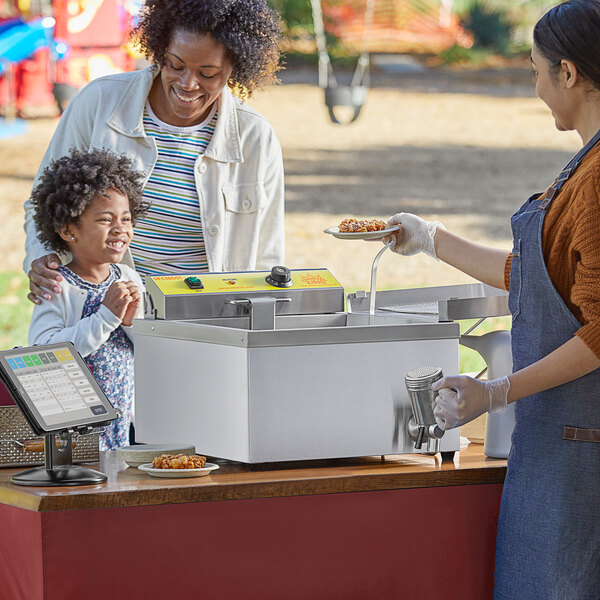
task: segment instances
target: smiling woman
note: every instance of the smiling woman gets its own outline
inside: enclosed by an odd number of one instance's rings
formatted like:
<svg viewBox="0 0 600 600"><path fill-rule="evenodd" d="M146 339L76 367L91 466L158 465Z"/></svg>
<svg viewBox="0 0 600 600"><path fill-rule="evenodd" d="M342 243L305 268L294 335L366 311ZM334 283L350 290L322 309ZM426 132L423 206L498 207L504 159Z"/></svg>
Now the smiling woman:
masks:
<svg viewBox="0 0 600 600"><path fill-rule="evenodd" d="M170 0L147 0L138 26L133 35L149 59L162 67L166 65L170 45L174 39L174 32L183 31L204 35L209 34L226 52L232 70L224 80L239 96L251 95L254 90L276 81L275 73L279 70L279 57L278 42L281 36L279 15L273 11L261 0L226 0L222 1ZM202 72L204 76L213 76L214 72ZM202 53L197 48L196 58Z"/></svg>
<svg viewBox="0 0 600 600"><path fill-rule="evenodd" d="M63 115L40 168L34 186L48 163L67 154L73 148L86 151L99 147L127 155L144 178L144 199L151 207L139 220L123 260L141 274L266 269L283 261L284 249L283 202L283 165L280 145L269 123L242 101L260 87L275 82L279 63L280 18L263 0L147 0L133 37L153 66L140 71L109 76L91 82L71 102ZM27 240L24 267L30 278L30 300L39 303L61 293L59 265L69 257L55 254L38 236L30 201L25 203Z"/></svg>
<svg viewBox="0 0 600 600"><path fill-rule="evenodd" d="M225 47L208 34L203 35L186 31L180 30L175 32L167 50L160 77L156 78L149 95L150 102L157 117L166 122L179 127L193 126L203 122L208 116L213 105L220 95L232 72L232 64Z"/></svg>

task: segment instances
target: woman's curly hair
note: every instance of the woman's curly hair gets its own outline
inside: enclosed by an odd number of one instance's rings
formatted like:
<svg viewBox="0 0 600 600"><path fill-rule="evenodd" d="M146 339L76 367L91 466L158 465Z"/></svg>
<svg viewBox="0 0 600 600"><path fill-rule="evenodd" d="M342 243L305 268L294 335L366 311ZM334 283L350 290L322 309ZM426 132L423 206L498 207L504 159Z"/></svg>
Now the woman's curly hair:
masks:
<svg viewBox="0 0 600 600"><path fill-rule="evenodd" d="M265 0L146 0L137 26L132 33L132 38L140 47L147 59L162 67L165 63L165 54L175 32L179 30L200 34L208 34L225 46L229 53L233 66L233 71L227 85L241 97L250 96L254 90L278 81L275 74L280 68L279 62L280 54L278 44L281 38L281 20L279 14L268 6Z"/></svg>
<svg viewBox="0 0 600 600"><path fill-rule="evenodd" d="M65 252L70 249L60 235L61 230L66 226L77 222L79 218L90 205L97 194L101 194L112 188L118 190L128 198L132 221L135 225L136 219L150 207L142 198L143 184L143 175L133 169L131 160L124 155L119 156L107 150L93 149L88 152L71 149L69 154L52 162L44 169L38 184L32 192L31 199L34 209L34 220L40 241L49 248L58 252Z"/></svg>

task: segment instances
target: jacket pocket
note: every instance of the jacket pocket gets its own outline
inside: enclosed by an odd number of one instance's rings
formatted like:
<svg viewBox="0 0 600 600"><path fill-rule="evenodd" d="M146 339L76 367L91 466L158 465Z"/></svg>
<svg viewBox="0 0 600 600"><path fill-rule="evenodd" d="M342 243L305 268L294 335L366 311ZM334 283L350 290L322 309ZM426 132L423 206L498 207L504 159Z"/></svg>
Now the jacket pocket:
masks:
<svg viewBox="0 0 600 600"><path fill-rule="evenodd" d="M510 284L508 304L513 320L518 317L521 311L521 299L522 277L521 248L521 240L517 239L514 243L514 247L512 253L513 257L512 260L510 276Z"/></svg>
<svg viewBox="0 0 600 600"><path fill-rule="evenodd" d="M227 185L222 188L225 206L224 245L223 268L228 271L241 271L254 270L256 265L261 233L262 216L264 212L260 210L266 206L268 201L265 189L261 182L243 184Z"/></svg>
<svg viewBox="0 0 600 600"><path fill-rule="evenodd" d="M266 203L266 193L263 184L257 182L244 184L230 185L223 186L223 192L225 200L225 209L230 212L242 214L250 214L259 211Z"/></svg>

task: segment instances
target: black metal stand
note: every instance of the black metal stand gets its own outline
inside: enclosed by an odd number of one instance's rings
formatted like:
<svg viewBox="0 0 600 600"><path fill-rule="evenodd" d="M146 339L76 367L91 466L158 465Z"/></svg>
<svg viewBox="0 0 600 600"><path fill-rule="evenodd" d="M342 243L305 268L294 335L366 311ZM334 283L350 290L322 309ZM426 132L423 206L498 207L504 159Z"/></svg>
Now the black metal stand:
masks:
<svg viewBox="0 0 600 600"><path fill-rule="evenodd" d="M72 433L66 432L62 435L49 434L44 436L44 446L45 462L44 466L36 467L17 474L11 477L11 482L17 485L46 487L59 486L94 485L107 482L107 475L86 467L72 464Z"/></svg>
<svg viewBox="0 0 600 600"><path fill-rule="evenodd" d="M455 453L455 451L442 451L441 454L442 462L446 462L455 460L454 459Z"/></svg>

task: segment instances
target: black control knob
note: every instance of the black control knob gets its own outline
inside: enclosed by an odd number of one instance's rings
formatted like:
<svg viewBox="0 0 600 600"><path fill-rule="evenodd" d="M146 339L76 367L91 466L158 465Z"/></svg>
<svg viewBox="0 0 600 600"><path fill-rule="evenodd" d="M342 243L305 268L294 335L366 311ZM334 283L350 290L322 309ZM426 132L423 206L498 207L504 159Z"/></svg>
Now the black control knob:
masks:
<svg viewBox="0 0 600 600"><path fill-rule="evenodd" d="M292 286L293 282L291 278L291 273L290 269L284 266L274 266L271 270L270 274L265 278L266 282L271 285L276 287L285 288Z"/></svg>

